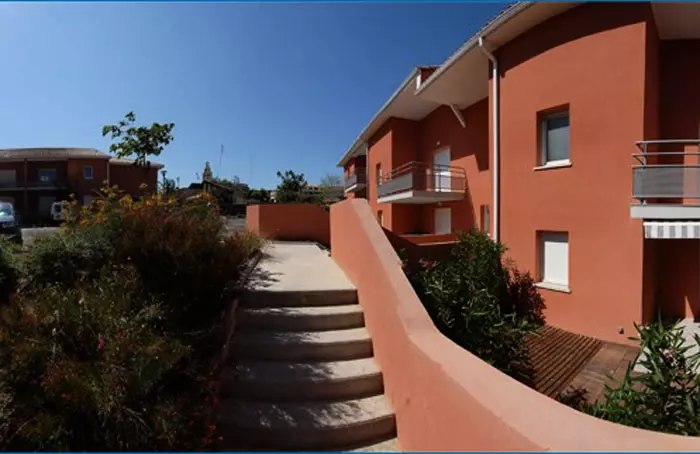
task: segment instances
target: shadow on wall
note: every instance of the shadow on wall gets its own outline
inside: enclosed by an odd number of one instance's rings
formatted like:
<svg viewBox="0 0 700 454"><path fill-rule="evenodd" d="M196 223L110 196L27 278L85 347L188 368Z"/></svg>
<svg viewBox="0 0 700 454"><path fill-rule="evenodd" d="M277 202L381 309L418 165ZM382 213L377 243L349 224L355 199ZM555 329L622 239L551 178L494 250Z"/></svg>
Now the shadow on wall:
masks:
<svg viewBox="0 0 700 454"><path fill-rule="evenodd" d="M367 327L373 339L375 357L383 372L386 394L395 411L400 445L407 451L694 451L700 451L700 439L641 430L604 421L576 411L549 398L507 376L449 340L438 331L406 278L399 259L386 235L376 221L366 200L354 199L334 204L331 209L332 257L357 288Z"/></svg>
<svg viewBox="0 0 700 454"><path fill-rule="evenodd" d="M325 246L330 246L330 223L329 212L325 209L313 204L262 204L258 205L248 205L246 212L246 225L248 229L267 239L285 241L313 241Z"/></svg>
<svg viewBox="0 0 700 454"><path fill-rule="evenodd" d="M399 257L410 270L415 270L419 265L419 261L422 259L433 261L434 260L441 260L448 256L451 248L454 242L444 242L433 244L421 244L420 240L415 241L396 234L386 228L382 228L387 238Z"/></svg>

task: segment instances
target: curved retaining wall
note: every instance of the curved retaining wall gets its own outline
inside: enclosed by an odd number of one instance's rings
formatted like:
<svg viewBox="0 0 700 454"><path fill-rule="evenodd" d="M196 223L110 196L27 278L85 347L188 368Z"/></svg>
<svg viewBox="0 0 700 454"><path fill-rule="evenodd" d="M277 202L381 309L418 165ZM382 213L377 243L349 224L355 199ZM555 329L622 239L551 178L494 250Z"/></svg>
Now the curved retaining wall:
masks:
<svg viewBox="0 0 700 454"><path fill-rule="evenodd" d="M449 340L437 331L402 271L399 258L374 217L365 199L355 199L333 204L330 215L332 256L358 289L368 328L373 338L376 358L384 374L386 393L396 412L400 445L407 451L546 451L700 451L700 439L658 433L631 428L600 420L573 410L523 385L490 366Z"/></svg>

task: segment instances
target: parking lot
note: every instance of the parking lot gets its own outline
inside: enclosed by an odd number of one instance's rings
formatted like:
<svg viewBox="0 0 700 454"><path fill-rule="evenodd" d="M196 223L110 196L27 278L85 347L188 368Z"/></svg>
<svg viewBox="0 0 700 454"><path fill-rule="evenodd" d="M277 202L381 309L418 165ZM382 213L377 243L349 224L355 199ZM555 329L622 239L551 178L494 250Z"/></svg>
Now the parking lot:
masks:
<svg viewBox="0 0 700 454"><path fill-rule="evenodd" d="M57 230L57 227L40 227L36 228L21 228L22 241L25 246L33 244L36 239L43 236L49 235Z"/></svg>

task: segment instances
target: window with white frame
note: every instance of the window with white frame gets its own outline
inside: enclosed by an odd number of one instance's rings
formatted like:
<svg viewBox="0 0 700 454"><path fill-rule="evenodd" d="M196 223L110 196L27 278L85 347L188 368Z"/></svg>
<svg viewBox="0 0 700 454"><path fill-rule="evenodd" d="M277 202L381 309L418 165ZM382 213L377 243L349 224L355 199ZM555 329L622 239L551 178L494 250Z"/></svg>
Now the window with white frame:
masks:
<svg viewBox="0 0 700 454"><path fill-rule="evenodd" d="M570 121L569 110L541 116L540 126L541 130L541 165L552 165L570 163Z"/></svg>
<svg viewBox="0 0 700 454"><path fill-rule="evenodd" d="M481 231L489 235L490 233L490 218L489 205L481 205L480 210L481 227Z"/></svg>
<svg viewBox="0 0 700 454"><path fill-rule="evenodd" d="M86 179L93 179L93 166L87 165L83 167L83 178Z"/></svg>
<svg viewBox="0 0 700 454"><path fill-rule="evenodd" d="M555 289L568 290L569 286L569 244L567 232L539 232L540 268L540 280L543 286L548 286Z"/></svg>

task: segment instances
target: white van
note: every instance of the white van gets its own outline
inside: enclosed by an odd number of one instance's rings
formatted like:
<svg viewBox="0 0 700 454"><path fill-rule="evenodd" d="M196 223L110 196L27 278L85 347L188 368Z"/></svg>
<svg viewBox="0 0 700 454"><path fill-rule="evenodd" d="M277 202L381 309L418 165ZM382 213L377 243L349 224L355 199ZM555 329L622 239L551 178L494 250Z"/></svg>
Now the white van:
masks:
<svg viewBox="0 0 700 454"><path fill-rule="evenodd" d="M54 202L51 206L50 212L51 220L57 222L61 222L65 220L67 212L70 208L69 202L65 201L57 201L59 202Z"/></svg>

